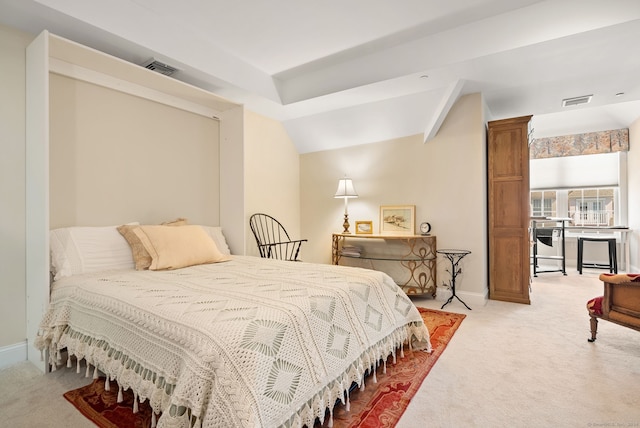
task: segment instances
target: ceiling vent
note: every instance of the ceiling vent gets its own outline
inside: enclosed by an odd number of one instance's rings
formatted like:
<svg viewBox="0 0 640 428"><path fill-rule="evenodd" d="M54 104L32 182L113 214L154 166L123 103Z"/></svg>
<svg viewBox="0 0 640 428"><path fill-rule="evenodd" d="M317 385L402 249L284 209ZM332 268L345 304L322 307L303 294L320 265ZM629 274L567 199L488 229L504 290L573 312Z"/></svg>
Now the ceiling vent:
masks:
<svg viewBox="0 0 640 428"><path fill-rule="evenodd" d="M563 107L575 106L588 103L590 102L593 96L594 95L586 95L584 96L575 97L571 98L563 99L562 103Z"/></svg>
<svg viewBox="0 0 640 428"><path fill-rule="evenodd" d="M164 75L169 76L179 70L169 65L163 63L153 58L152 58L142 64L142 66L148 69Z"/></svg>

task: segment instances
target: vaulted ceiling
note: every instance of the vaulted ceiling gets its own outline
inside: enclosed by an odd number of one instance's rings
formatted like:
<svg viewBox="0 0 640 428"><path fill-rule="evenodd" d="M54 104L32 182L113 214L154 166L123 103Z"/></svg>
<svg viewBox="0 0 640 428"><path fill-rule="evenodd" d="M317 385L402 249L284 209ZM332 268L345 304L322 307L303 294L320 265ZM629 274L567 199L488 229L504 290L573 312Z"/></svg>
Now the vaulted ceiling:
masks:
<svg viewBox="0 0 640 428"><path fill-rule="evenodd" d="M245 105L250 109L283 122L299 153L356 145L423 133L426 141L434 136L452 104L463 94L482 92L492 119L534 114L534 138L624 128L640 116L640 57L636 51L640 36L640 0L615 0L330 0L319 3L297 0L180 0L0 0L0 23L36 34L43 29L140 65L152 57L180 70L172 76ZM563 108L562 99L592 94L591 103Z"/></svg>

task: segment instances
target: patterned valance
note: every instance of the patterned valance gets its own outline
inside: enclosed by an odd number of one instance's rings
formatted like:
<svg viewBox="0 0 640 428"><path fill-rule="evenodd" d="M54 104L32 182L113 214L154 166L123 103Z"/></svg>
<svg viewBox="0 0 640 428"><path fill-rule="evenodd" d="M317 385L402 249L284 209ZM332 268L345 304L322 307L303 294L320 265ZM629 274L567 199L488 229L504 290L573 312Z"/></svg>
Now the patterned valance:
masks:
<svg viewBox="0 0 640 428"><path fill-rule="evenodd" d="M594 154L609 153L629 150L629 131L627 128L615 130L587 133L553 137L534 139L530 146L530 159L536 159L571 156Z"/></svg>

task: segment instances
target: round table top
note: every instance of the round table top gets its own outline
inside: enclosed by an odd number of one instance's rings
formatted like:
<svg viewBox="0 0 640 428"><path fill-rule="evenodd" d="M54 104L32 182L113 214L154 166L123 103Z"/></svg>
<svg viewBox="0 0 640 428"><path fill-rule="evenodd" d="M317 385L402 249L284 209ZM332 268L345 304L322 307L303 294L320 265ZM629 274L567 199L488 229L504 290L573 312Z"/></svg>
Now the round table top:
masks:
<svg viewBox="0 0 640 428"><path fill-rule="evenodd" d="M442 254L464 255L470 254L472 252L468 250L456 249L439 249L435 252Z"/></svg>

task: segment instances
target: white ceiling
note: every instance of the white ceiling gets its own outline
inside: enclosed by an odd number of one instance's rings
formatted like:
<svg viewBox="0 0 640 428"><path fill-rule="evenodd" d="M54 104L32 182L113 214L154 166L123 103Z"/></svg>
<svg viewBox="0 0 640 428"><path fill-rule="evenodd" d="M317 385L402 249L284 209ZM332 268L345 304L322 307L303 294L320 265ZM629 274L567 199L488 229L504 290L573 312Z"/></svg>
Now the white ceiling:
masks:
<svg viewBox="0 0 640 428"><path fill-rule="evenodd" d="M181 70L173 76L245 105L250 109L282 121L300 153L374 142L423 132L427 140L434 135L452 103L463 94L481 92L493 119L533 114L534 138L628 127L640 114L640 56L636 54L640 35L640 0L351 0L329 0L319 3L296 0L109 0L0 0L0 23L37 34L43 29L138 64L154 57ZM594 94L590 104L563 109L561 103L563 98Z"/></svg>

